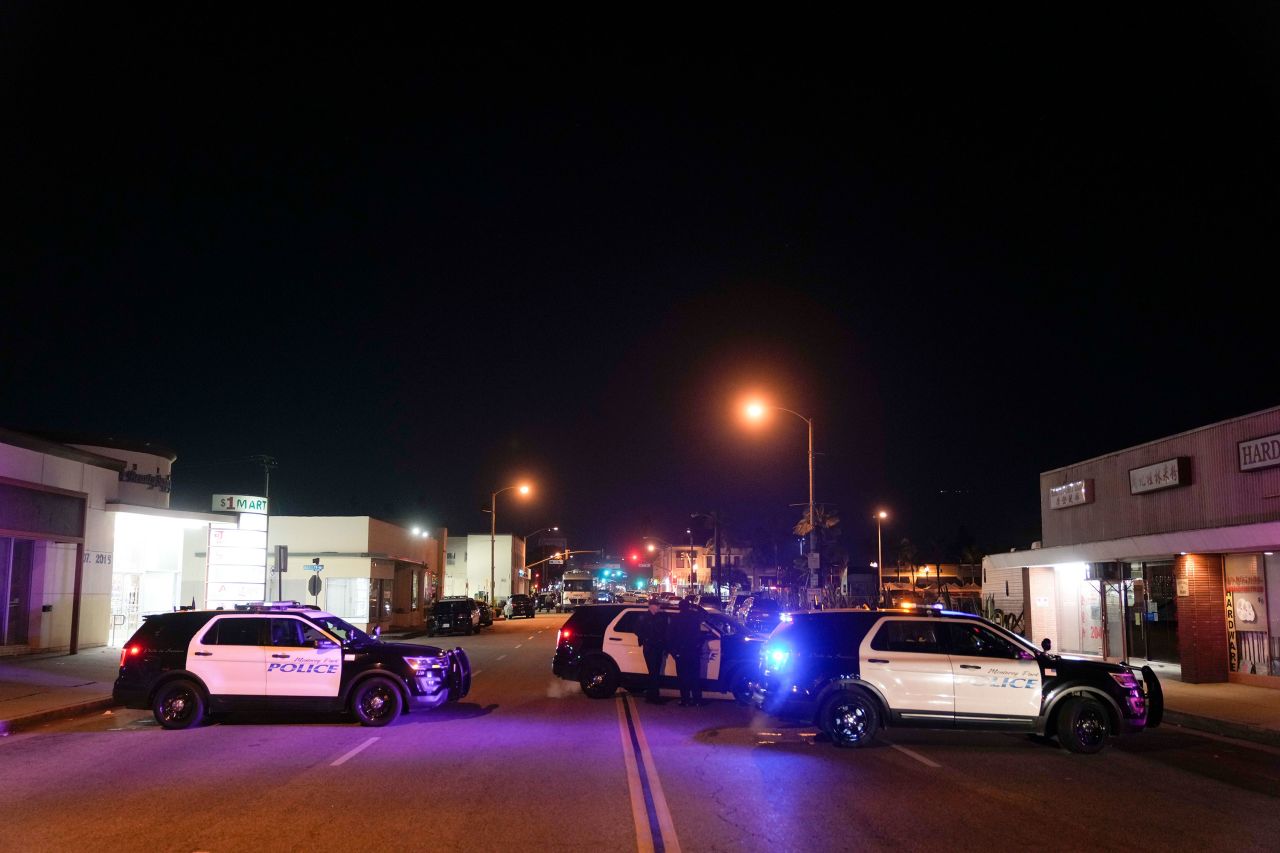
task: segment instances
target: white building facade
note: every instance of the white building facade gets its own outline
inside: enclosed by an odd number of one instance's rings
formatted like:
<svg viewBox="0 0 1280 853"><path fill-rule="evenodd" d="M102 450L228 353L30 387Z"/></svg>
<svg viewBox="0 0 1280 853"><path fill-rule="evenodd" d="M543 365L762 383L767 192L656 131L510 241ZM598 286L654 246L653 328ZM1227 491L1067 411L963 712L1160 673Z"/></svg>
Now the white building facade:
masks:
<svg viewBox="0 0 1280 853"><path fill-rule="evenodd" d="M493 539L492 558L490 534L471 534L450 538L445 549L444 595L475 597L480 594L489 595L492 564L496 601L502 601L514 593L528 593L530 588L529 572L525 568L525 542L521 537L508 534L498 535Z"/></svg>

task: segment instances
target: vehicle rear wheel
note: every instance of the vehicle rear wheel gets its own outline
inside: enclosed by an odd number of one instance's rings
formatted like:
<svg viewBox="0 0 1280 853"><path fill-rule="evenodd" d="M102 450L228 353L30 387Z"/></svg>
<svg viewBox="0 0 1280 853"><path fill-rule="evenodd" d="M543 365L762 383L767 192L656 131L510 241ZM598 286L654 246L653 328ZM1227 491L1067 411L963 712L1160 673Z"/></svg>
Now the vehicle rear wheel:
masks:
<svg viewBox="0 0 1280 853"><path fill-rule="evenodd" d="M189 680L182 679L169 682L161 687L155 695L152 705L153 714L158 723L165 729L178 730L191 728L200 724L205 716L205 700L199 687Z"/></svg>
<svg viewBox="0 0 1280 853"><path fill-rule="evenodd" d="M605 699L612 697L616 692L620 678L616 667L609 661L598 659L594 659L584 662L580 677L580 684L584 693L590 698Z"/></svg>
<svg viewBox="0 0 1280 853"><path fill-rule="evenodd" d="M386 677L373 677L359 684L353 692L351 700L351 710L362 725L372 727L386 726L398 717L403 707L403 701L397 686Z"/></svg>
<svg viewBox="0 0 1280 853"><path fill-rule="evenodd" d="M833 696L825 705L820 720L820 726L831 738L836 747L853 748L865 746L873 740L879 728L878 713L874 702L865 694L858 691L846 691Z"/></svg>
<svg viewBox="0 0 1280 853"><path fill-rule="evenodd" d="M1109 719L1105 708L1096 700L1081 696L1066 699L1058 715L1056 728L1059 742L1070 752L1084 754L1095 754L1105 747L1109 731Z"/></svg>

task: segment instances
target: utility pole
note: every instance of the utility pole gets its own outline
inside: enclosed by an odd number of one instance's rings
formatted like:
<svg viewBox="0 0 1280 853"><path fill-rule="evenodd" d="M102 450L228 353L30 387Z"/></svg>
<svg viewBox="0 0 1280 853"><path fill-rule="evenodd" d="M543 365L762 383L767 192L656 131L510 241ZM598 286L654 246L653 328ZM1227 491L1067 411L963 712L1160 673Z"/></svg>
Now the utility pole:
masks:
<svg viewBox="0 0 1280 853"><path fill-rule="evenodd" d="M269 544L269 529L271 504L270 503L270 471L279 464L275 458L266 454L258 454L248 457L247 462L262 466L264 475L264 492L263 496L267 503L267 511L264 521L265 526L264 537L268 546L264 551L270 551ZM283 580L283 574L282 567L277 566L278 590L277 601L283 600L282 586ZM264 571L266 570L264 554ZM269 586L267 591L269 595Z"/></svg>

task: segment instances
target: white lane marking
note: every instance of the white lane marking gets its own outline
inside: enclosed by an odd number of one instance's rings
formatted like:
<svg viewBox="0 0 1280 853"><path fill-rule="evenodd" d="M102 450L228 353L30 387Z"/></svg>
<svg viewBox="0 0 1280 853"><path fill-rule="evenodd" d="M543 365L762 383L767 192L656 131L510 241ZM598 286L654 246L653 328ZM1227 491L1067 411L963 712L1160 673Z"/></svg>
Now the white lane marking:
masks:
<svg viewBox="0 0 1280 853"><path fill-rule="evenodd" d="M523 644L518 644L513 648L517 649L521 648Z"/></svg>
<svg viewBox="0 0 1280 853"><path fill-rule="evenodd" d="M940 768L941 765L922 755L908 748L895 744L890 743L890 746L896 750L903 753L924 764L932 768Z"/></svg>
<svg viewBox="0 0 1280 853"><path fill-rule="evenodd" d="M505 658L506 656L506 654L505 654L498 656L497 660L501 660Z"/></svg>
<svg viewBox="0 0 1280 853"><path fill-rule="evenodd" d="M340 766L374 743L379 740L379 737L372 737L357 747L351 750L330 764L330 766Z"/></svg>
<svg viewBox="0 0 1280 853"><path fill-rule="evenodd" d="M474 677L480 674L480 670L474 670L472 673L472 677Z"/></svg>
<svg viewBox="0 0 1280 853"><path fill-rule="evenodd" d="M631 705L632 715L653 803L658 819L665 851L669 853L682 853L664 793L639 715L638 704L631 701L629 697L623 697L623 701L627 701Z"/></svg>
<svg viewBox="0 0 1280 853"><path fill-rule="evenodd" d="M527 640L531 640L535 638L534 635L530 635L527 639Z"/></svg>
<svg viewBox="0 0 1280 853"><path fill-rule="evenodd" d="M638 853L653 853L654 847L637 766L632 746L623 703L624 699L620 699L617 704L617 710L623 754L631 805L631 810L636 836Z"/></svg>

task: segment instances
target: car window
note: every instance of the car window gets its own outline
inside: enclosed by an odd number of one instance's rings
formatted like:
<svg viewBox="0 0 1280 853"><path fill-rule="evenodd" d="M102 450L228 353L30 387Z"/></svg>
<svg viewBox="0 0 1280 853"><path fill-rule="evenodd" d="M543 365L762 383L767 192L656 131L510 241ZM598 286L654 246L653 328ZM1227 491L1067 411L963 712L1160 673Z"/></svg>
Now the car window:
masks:
<svg viewBox="0 0 1280 853"><path fill-rule="evenodd" d="M872 640L871 648L877 651L926 653L943 653L935 623L924 619L893 619L885 621Z"/></svg>
<svg viewBox="0 0 1280 853"><path fill-rule="evenodd" d="M203 637L202 644L211 645L257 646L262 645L267 620L262 618L227 618L216 620Z"/></svg>
<svg viewBox="0 0 1280 853"><path fill-rule="evenodd" d="M614 629L617 632L636 633L642 617L648 612L646 611L633 610L624 613L617 623Z"/></svg>
<svg viewBox="0 0 1280 853"><path fill-rule="evenodd" d="M297 648L307 645L303 638L302 623L296 619L282 618L270 618L270 635L271 645Z"/></svg>
<svg viewBox="0 0 1280 853"><path fill-rule="evenodd" d="M961 656L1016 659L1030 655L1013 643L981 624L962 622L945 623L949 641L950 654Z"/></svg>

